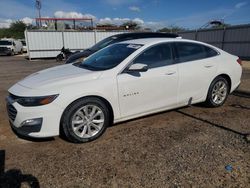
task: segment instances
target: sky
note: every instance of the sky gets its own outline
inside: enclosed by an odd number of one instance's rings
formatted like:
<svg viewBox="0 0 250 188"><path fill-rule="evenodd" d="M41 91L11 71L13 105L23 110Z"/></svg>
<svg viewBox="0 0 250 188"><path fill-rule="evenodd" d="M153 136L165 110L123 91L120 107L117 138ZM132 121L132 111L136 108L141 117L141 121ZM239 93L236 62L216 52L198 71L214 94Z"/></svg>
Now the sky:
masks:
<svg viewBox="0 0 250 188"><path fill-rule="evenodd" d="M250 24L250 0L170 0L172 1L166 0L41 0L42 4L41 13L42 17L54 17L89 18L93 18L95 23L105 24L106 23L119 25L129 20L132 20L144 27L148 27L153 29L157 29L168 26L178 26L193 29L199 28L209 21L217 19L223 19L226 23L234 25L237 24ZM22 20L27 24L32 22L37 16L37 12L35 8L35 0L0 0L0 27L9 27L10 23L17 20Z"/></svg>

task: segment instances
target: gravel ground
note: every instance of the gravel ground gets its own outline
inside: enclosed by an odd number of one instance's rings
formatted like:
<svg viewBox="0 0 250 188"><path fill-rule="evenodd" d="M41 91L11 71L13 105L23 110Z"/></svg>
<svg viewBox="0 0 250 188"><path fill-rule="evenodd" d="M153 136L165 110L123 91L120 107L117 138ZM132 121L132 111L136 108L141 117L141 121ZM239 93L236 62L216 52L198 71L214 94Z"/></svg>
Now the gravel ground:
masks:
<svg viewBox="0 0 250 188"><path fill-rule="evenodd" d="M30 62L21 57L10 57L0 56L0 63L0 182L0 187L27 187L31 186L52 187L179 187L250 187L250 144L246 140L246 136L250 131L250 98L246 96L240 96L230 95L224 106L216 109L205 108L200 105L174 110L118 124L107 129L104 135L95 141L84 144L75 144L69 143L58 137L38 142L23 140L16 137L10 129L5 108L5 97L10 86L27 75L36 71L59 64L52 60ZM250 90L250 69L244 69L242 90Z"/></svg>

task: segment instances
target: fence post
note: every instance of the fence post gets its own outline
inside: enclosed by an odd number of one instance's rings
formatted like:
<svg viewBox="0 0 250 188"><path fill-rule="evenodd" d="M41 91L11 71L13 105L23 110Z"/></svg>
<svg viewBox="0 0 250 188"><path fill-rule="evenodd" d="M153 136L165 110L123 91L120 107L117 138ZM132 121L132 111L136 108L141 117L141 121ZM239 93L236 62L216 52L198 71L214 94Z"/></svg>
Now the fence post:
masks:
<svg viewBox="0 0 250 188"><path fill-rule="evenodd" d="M26 28L25 33L25 37L27 49L28 57L29 55L29 60L31 60L30 53L30 49L29 45L30 47L29 42L28 36L29 37L28 31Z"/></svg>
<svg viewBox="0 0 250 188"><path fill-rule="evenodd" d="M65 44L64 39L64 31L62 31L62 38L63 48Z"/></svg>
<svg viewBox="0 0 250 188"><path fill-rule="evenodd" d="M195 33L195 40L199 39L198 38L198 30L196 30Z"/></svg>
<svg viewBox="0 0 250 188"><path fill-rule="evenodd" d="M96 37L97 33L95 29L94 32L94 41L96 45L97 35Z"/></svg>
<svg viewBox="0 0 250 188"><path fill-rule="evenodd" d="M224 50L225 36L226 31L226 27L224 27L223 30L222 43L221 49Z"/></svg>

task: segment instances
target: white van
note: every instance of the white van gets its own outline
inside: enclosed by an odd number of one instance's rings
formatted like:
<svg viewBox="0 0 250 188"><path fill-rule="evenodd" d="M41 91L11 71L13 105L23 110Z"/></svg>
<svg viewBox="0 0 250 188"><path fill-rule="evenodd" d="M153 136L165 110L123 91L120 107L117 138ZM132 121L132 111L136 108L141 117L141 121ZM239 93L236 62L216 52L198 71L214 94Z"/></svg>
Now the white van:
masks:
<svg viewBox="0 0 250 188"><path fill-rule="evenodd" d="M17 40L13 39L9 39L5 38L0 40L0 55L14 55L20 53L22 54L23 52L23 46L21 42Z"/></svg>

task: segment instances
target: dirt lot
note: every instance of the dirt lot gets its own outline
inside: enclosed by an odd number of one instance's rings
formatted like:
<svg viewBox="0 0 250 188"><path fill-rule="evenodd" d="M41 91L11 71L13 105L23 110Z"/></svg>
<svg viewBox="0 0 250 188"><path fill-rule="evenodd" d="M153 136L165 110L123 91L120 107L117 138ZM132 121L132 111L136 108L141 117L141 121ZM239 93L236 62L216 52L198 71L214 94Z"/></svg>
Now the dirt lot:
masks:
<svg viewBox="0 0 250 188"><path fill-rule="evenodd" d="M36 188L38 184L42 187L168 187L250 187L250 144L246 140L246 134L250 133L250 96L240 96L230 95L227 101L223 107L212 109L206 108L199 105L170 111L131 121L119 124L109 128L102 137L93 142L85 144L71 144L58 137L53 139L39 142L28 141L17 138L10 129L5 108L5 97L10 86L27 75L50 66L59 65L54 60L38 61L29 62L22 57L8 57L0 56L0 63L0 177L0 187L15 187L21 184L25 187L29 184ZM242 90L250 90L250 68L244 70Z"/></svg>

